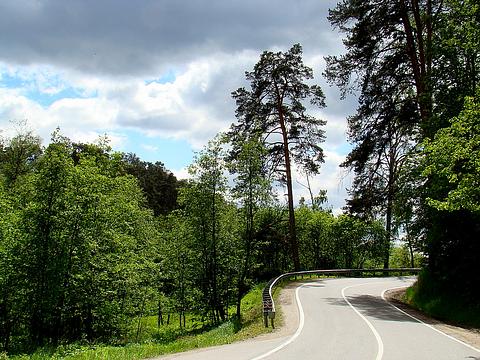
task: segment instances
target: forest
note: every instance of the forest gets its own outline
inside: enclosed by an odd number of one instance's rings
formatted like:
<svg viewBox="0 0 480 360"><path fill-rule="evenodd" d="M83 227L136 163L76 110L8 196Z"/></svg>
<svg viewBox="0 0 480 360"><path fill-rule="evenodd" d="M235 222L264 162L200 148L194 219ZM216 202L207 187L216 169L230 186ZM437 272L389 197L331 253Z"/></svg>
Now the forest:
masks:
<svg viewBox="0 0 480 360"><path fill-rule="evenodd" d="M325 57L326 69L323 76L345 96L351 93L358 95L358 109L348 119L348 138L353 147L342 166L354 175L344 212L336 216L328 205L327 191L313 192L308 182L309 198L296 199L292 190L296 170L310 178L319 174L323 160L324 120L311 115L313 110L325 107L324 91L315 83L312 69L303 63L303 46L296 44L286 51L263 51L255 67L244 74L249 86L232 90L236 120L227 131L220 133L195 155L187 180L179 180L160 162L146 162L134 154L113 151L106 136L88 144L74 142L55 129L46 145L35 133L25 130L10 138L0 138L0 352L28 352L45 345L79 341L117 343L136 325L135 319L150 315L157 315L159 324L173 313L183 328L188 314L196 314L206 326L218 325L233 317L241 319L241 299L253 286L287 271L344 268L424 267L416 288L417 296L432 299L454 299L463 307L479 308L478 256L480 252L480 91L478 81L480 65L480 7L475 0L402 0L385 2L344 0L329 12L329 23L344 36L345 55Z"/></svg>

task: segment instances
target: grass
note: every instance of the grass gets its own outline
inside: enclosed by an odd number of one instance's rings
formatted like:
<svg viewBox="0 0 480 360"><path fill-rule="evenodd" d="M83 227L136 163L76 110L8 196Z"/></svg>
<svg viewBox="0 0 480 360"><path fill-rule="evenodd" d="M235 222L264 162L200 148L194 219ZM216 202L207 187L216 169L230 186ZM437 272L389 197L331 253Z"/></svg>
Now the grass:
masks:
<svg viewBox="0 0 480 360"><path fill-rule="evenodd" d="M262 308L262 291L265 284L260 284L253 288L242 300L242 322L240 323L236 320L230 320L217 327L207 330L202 330L201 325L193 316L187 316L187 325L185 329L179 329L178 320L157 328L155 316L144 318L142 322L142 332L138 342L132 342L119 347L105 344L89 344L75 343L51 348L47 347L39 349L32 354L17 355L9 357L5 354L0 353L0 360L61 360L108 360L143 359L171 353L181 352L204 347L226 344L249 338L272 331L271 327L265 328L263 323ZM276 323L278 327L282 322L281 314L277 313ZM275 291L278 297L279 291Z"/></svg>
<svg viewBox="0 0 480 360"><path fill-rule="evenodd" d="M480 303L472 304L467 303L457 296L443 293L424 284L428 280L420 278L420 282L415 283L412 287L408 288L403 299L405 303L414 308L423 312L431 317L451 324L463 327L480 329Z"/></svg>

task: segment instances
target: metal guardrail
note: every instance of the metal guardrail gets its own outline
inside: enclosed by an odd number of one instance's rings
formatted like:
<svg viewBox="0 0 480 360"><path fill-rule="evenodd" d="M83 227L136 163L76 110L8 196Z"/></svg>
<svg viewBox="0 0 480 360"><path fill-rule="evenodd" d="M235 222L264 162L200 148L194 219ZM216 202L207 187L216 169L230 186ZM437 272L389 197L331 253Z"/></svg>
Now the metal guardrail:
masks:
<svg viewBox="0 0 480 360"><path fill-rule="evenodd" d="M421 268L390 268L388 269L338 269L320 270L302 271L285 273L277 277L270 280L263 289L262 297L263 303L263 312L265 327L268 327L268 319L270 319L272 328L274 328L275 310L275 304L273 298L273 288L282 280L286 278L308 275L348 275L370 273L374 275L377 273L399 273L401 276L403 273L416 274L420 272Z"/></svg>

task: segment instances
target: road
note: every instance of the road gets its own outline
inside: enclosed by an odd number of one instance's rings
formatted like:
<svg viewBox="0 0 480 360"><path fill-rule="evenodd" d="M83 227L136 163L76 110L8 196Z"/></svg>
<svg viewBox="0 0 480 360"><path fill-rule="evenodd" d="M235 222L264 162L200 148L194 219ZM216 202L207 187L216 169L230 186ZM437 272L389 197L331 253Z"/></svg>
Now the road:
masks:
<svg viewBox="0 0 480 360"><path fill-rule="evenodd" d="M299 327L293 336L260 341L252 340L180 354L171 355L163 358L184 360L195 359L205 360L210 359L248 360L327 359L383 360L432 359L473 359L480 360L480 350L453 338L411 317L383 299L383 293L388 289L408 286L415 280L412 278L345 278L341 279L325 279L302 284L296 290L296 296L299 313Z"/></svg>

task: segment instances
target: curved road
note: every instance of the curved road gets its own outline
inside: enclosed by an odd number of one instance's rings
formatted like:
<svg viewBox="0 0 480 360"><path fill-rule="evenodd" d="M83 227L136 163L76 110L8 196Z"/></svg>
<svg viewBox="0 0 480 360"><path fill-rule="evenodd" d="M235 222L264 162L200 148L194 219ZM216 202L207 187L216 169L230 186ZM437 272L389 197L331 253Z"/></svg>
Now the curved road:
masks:
<svg viewBox="0 0 480 360"><path fill-rule="evenodd" d="M415 278L359 278L325 279L302 284L295 290L300 319L298 329L293 336L269 340L258 341L253 340L180 354L171 355L162 359L225 359L234 360L247 359L251 360L322 359L390 360L423 359L473 359L480 360L480 350L453 338L413 318L383 299L383 293L388 289L410 286Z"/></svg>

